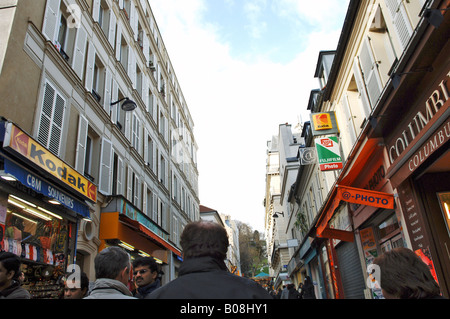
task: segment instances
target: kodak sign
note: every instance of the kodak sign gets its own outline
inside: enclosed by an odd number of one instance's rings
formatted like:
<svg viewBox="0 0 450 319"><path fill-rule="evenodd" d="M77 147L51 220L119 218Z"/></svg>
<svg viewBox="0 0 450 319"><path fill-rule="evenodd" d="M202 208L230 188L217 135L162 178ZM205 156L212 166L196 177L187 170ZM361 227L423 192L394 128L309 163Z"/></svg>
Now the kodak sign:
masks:
<svg viewBox="0 0 450 319"><path fill-rule="evenodd" d="M96 203L97 197L97 187L87 179L56 156L12 123L8 123L5 136L4 144L4 148L9 148L13 150L60 181L71 189L80 194L87 199Z"/></svg>

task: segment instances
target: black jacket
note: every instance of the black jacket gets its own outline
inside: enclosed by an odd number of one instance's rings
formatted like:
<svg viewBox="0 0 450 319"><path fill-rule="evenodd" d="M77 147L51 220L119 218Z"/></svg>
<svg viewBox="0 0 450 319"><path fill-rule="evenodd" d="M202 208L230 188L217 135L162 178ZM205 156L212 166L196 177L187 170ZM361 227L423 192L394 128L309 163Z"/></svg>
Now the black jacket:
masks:
<svg viewBox="0 0 450 319"><path fill-rule="evenodd" d="M272 299L269 293L257 283L249 279L237 276L229 273L223 261L219 261L211 257L201 257L184 260L180 268L179 277L153 292L146 298L151 299Z"/></svg>

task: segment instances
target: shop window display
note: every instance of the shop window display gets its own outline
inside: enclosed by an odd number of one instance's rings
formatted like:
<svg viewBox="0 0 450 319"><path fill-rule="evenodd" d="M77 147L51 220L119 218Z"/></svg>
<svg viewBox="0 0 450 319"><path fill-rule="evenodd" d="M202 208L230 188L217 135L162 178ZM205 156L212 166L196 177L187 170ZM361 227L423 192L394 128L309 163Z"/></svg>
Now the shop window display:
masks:
<svg viewBox="0 0 450 319"><path fill-rule="evenodd" d="M3 225L0 224L3 234L0 238L1 250L8 251L20 256L22 261L23 287L28 290L33 298L61 298L63 291L62 280L74 243L76 235L72 232L76 231L74 224L58 215L35 204L13 195L9 195L6 207L6 214ZM2 207L4 213L5 207Z"/></svg>

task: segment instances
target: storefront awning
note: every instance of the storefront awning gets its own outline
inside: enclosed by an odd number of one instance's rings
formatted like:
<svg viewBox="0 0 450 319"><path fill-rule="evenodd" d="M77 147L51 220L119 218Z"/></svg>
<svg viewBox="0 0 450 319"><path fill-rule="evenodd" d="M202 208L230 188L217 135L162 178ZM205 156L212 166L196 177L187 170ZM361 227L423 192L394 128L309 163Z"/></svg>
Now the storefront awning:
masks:
<svg viewBox="0 0 450 319"><path fill-rule="evenodd" d="M353 241L353 234L345 231L332 229L327 226L329 222L342 201L363 205L372 206L387 209L394 209L394 196L392 194L354 187L351 186L355 181L364 171L364 169L371 158L380 147L381 143L381 139L375 138L373 139L368 139L349 166L345 168L346 172L343 177L338 179L337 183L332 190L321 216L316 223L316 233L318 237L331 238L335 238L347 241Z"/></svg>
<svg viewBox="0 0 450 319"><path fill-rule="evenodd" d="M181 251L155 234L137 221L130 218L125 215L118 212L103 212L101 215L99 237L102 240L120 240L131 245L138 250L144 251L158 258L167 263L167 252L170 251L181 257Z"/></svg>

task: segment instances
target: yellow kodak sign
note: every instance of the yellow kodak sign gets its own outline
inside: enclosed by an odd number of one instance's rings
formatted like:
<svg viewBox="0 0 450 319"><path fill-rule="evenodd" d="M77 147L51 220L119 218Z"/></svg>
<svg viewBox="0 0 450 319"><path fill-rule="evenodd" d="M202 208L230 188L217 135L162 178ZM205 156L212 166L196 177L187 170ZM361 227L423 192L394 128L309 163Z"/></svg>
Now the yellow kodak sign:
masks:
<svg viewBox="0 0 450 319"><path fill-rule="evenodd" d="M313 114L312 116L314 128L316 130L323 130L332 129L333 127L330 115L329 113L316 113L318 114Z"/></svg>
<svg viewBox="0 0 450 319"><path fill-rule="evenodd" d="M97 186L91 182L56 156L51 153L51 152L29 136L19 128L12 123L8 123L5 136L4 147L9 147L18 153L62 182L91 201L96 202L97 198Z"/></svg>

